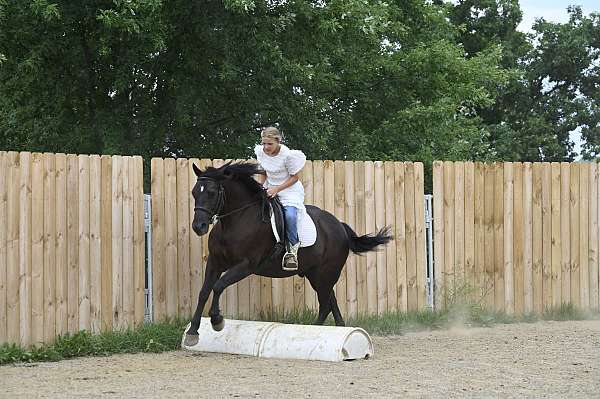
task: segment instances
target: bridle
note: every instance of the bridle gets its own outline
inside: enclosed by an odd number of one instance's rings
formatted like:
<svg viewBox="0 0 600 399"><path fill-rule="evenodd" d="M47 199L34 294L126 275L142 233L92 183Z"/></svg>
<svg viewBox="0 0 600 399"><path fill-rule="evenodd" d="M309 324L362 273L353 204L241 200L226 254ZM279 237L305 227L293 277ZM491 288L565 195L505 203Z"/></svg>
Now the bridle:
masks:
<svg viewBox="0 0 600 399"><path fill-rule="evenodd" d="M197 181L204 180L214 182L219 186L218 191L217 198L216 209L212 210L201 206L195 206L193 211L202 211L212 216L209 224L216 224L219 220L243 210L262 201L263 200L254 201L241 207L224 214L220 214L224 205L226 197L224 187L215 179L207 177L199 177Z"/></svg>

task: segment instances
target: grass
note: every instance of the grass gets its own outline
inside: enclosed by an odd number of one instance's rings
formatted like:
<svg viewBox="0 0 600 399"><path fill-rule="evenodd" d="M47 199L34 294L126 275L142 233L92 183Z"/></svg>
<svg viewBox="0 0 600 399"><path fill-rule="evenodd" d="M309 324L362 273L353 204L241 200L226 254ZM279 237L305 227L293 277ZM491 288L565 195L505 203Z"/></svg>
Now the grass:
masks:
<svg viewBox="0 0 600 399"><path fill-rule="evenodd" d="M53 344L24 349L14 344L4 344L0 346L0 365L19 362L55 361L84 356L104 356L122 353L161 352L179 349L182 336L182 332L187 322L183 320L172 320L162 323L143 325L135 329L121 332L107 332L96 335L84 331L59 337Z"/></svg>
<svg viewBox="0 0 600 399"><path fill-rule="evenodd" d="M122 332L107 332L96 335L83 331L75 334L59 337L54 344L25 349L13 344L0 345L0 365L21 362L57 361L82 356L107 356L113 354L151 352L155 353L179 349L183 331L189 320L171 320L167 322L143 325L135 329ZM365 315L347 320L347 325L361 327L374 336L399 335L409 331L416 331L442 329L456 326L468 327L520 322L533 322L541 320L552 320L563 321L567 320L600 319L600 313L585 313L571 304L565 304L549 309L540 316L528 315L517 317L498 312L489 312L477 303L454 303L444 310L436 311L429 310L408 312L389 312L379 316L374 315L370 316ZM257 320L282 322L292 324L311 324L318 314L309 308L285 313L273 311L260 313ZM326 321L325 325L334 325L331 316Z"/></svg>

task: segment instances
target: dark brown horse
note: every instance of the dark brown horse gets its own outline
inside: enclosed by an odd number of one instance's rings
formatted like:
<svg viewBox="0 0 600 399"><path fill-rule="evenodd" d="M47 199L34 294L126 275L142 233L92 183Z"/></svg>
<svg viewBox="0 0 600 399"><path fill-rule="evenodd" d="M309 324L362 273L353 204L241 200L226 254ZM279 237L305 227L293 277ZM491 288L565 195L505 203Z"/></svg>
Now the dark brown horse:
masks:
<svg viewBox="0 0 600 399"><path fill-rule="evenodd" d="M299 272L282 271L281 254L273 256L273 249L276 243L265 207L267 199L262 186L252 177L260 172L258 164L247 163L229 163L219 168L210 167L203 171L193 166L198 179L192 191L195 201L193 229L197 235L202 236L208 232L210 224L218 221L210 233L208 244L209 249L204 282L199 294L198 303L185 339L185 345L192 346L198 342L198 333L202 312L212 289L213 299L209 313L213 329L219 331L224 327L224 321L219 309L219 297L227 287L253 274L277 278L289 277L298 274L307 278L317 293L319 304L319 313L315 324L322 324L331 311L337 326L344 325L333 290L351 249L356 254L370 251L392 239L388 229L383 229L376 234L358 237L350 227L331 214L311 205L305 208L314 221L317 229L317 239L314 245L299 249Z"/></svg>

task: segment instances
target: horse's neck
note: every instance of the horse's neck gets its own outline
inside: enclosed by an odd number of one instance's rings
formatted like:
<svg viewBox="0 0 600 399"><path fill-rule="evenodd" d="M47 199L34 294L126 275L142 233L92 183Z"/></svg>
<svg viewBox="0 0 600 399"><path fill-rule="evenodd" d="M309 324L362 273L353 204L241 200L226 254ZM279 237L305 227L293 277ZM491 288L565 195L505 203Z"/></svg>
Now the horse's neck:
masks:
<svg viewBox="0 0 600 399"><path fill-rule="evenodd" d="M225 201L223 207L222 214L226 214L249 205L250 203L257 202L258 196L251 193L246 189L237 185L233 185L225 188Z"/></svg>

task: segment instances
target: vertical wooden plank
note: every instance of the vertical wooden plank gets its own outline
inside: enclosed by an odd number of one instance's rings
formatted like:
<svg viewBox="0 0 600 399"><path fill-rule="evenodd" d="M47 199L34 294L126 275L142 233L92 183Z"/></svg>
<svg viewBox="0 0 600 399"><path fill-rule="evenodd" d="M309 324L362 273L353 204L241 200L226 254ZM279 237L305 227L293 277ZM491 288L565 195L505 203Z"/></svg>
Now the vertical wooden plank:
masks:
<svg viewBox="0 0 600 399"><path fill-rule="evenodd" d="M79 286L78 305L79 303L78 314L79 321L78 330L90 330L91 326L90 311L90 222L89 214L90 206L90 192L89 181L90 173L89 156L85 155L78 155L78 162L78 246Z"/></svg>
<svg viewBox="0 0 600 399"><path fill-rule="evenodd" d="M473 162L466 162L464 166L465 183L464 196L465 201L464 222L465 250L464 248L465 266L465 282L468 294L472 294L475 286L475 247L476 243L475 228L475 168Z"/></svg>
<svg viewBox="0 0 600 399"><path fill-rule="evenodd" d="M444 270L445 266L444 253L444 244L445 240L444 233L444 205L445 201L444 192L444 164L440 161L433 161L433 219L434 229L433 233L434 247L434 309L441 308L440 303L443 307L443 298L438 295L444 290ZM397 197L400 194L396 193Z"/></svg>
<svg viewBox="0 0 600 399"><path fill-rule="evenodd" d="M197 181L197 177L193 169L193 165L200 167L200 161L196 158L192 158L188 160L188 183L189 191L187 195L189 201L188 204L189 218L187 227L189 232L190 266L191 311L194 312L197 304L198 297L204 278L204 264L202 258L202 247L203 243L201 237L197 236L193 231L192 226L194 215L195 200L191 193L192 190Z"/></svg>
<svg viewBox="0 0 600 399"><path fill-rule="evenodd" d="M542 303L547 307L552 301L552 249L551 245L552 237L552 216L551 212L552 190L552 166L547 162L542 165L542 253Z"/></svg>
<svg viewBox="0 0 600 399"><path fill-rule="evenodd" d="M39 153L33 153L31 164L31 187L32 211L31 215L32 219L31 228L31 302L31 343L35 345L41 345L44 341L44 272L43 268L44 264L44 198L44 169L43 154Z"/></svg>
<svg viewBox="0 0 600 399"><path fill-rule="evenodd" d="M580 164L576 163L570 165L570 187L569 191L570 201L570 231L569 231L571 242L570 253L571 257L570 264L570 297L562 298L576 306L580 306L579 295L580 283L579 285L580 259L579 257L580 251L579 245L580 241L579 237L580 231L580 209L579 186Z"/></svg>
<svg viewBox="0 0 600 399"><path fill-rule="evenodd" d="M416 223L415 200L415 164L408 161L405 165L405 205L406 227L406 251L407 265L406 269L407 277L407 306L409 311L413 311L418 309L417 274L416 243Z"/></svg>
<svg viewBox="0 0 600 399"><path fill-rule="evenodd" d="M394 171L395 201L395 226L396 224L395 234L396 265L398 302L398 310L404 312L408 311L407 282L407 264L406 241L406 225L405 202L405 164L402 162L394 162Z"/></svg>
<svg viewBox="0 0 600 399"><path fill-rule="evenodd" d="M128 328L132 328L133 324L135 309L134 289L133 232L134 219L133 204L133 183L131 165L131 157L122 157L122 199L123 203L122 228L122 295L121 293L123 307L122 318L124 325Z"/></svg>
<svg viewBox="0 0 600 399"><path fill-rule="evenodd" d="M494 186L495 195L498 200L494 204L494 237L495 257L494 280L494 308L498 311L504 311L505 300L504 252L504 205L502 200L504 197L504 190L503 163L499 162L495 164L495 182Z"/></svg>
<svg viewBox="0 0 600 399"><path fill-rule="evenodd" d="M444 228L444 205L445 201L444 190L444 164L440 161L433 161L433 202L434 244L434 291L435 295L434 300L434 308L437 310L443 306L443 297L439 297L439 293L444 291L444 271L445 267L444 250L445 235ZM396 196L400 196L400 193L396 192Z"/></svg>
<svg viewBox="0 0 600 399"><path fill-rule="evenodd" d="M165 191L164 160L159 158L152 158L151 163L151 184L152 206L152 262L153 270L152 274L153 282L153 317L155 321L163 321L166 317L166 293L165 240Z"/></svg>
<svg viewBox="0 0 600 399"><path fill-rule="evenodd" d="M416 221L415 225L416 231L416 267L417 277L416 281L417 287L417 305L419 310L423 310L427 308L427 271L426 248L425 225L424 190L424 171L422 163L418 162L415 165L415 213Z"/></svg>
<svg viewBox="0 0 600 399"><path fill-rule="evenodd" d="M589 191L590 163L580 163L580 178L579 191L580 206L579 243L579 288L578 292L579 296L578 300L581 308L585 310L589 309L589 265L588 261L589 255L589 224L590 213L589 206Z"/></svg>
<svg viewBox="0 0 600 399"><path fill-rule="evenodd" d="M386 246L386 265L387 277L386 275L388 310L395 313L398 309L397 274L396 253L395 243L391 243ZM395 214L396 216L395 201L396 196L394 180L395 178L394 169L394 163L390 161L384 162L385 196L385 225L392 228L391 233L395 236Z"/></svg>
<svg viewBox="0 0 600 399"><path fill-rule="evenodd" d="M68 318L68 329L69 333L76 333L79 329L79 322L78 318L79 314L79 266L78 262L79 258L79 242L78 238L79 222L79 217L78 213L79 209L79 171L77 155L67 154L67 251L68 273L68 300L67 304Z"/></svg>
<svg viewBox="0 0 600 399"><path fill-rule="evenodd" d="M8 203L7 187L8 175L10 171L7 161L8 154L4 151L0 151L0 223L4 226L0 230L0 344L8 343L7 322L7 235L8 217L7 210L7 201Z"/></svg>
<svg viewBox="0 0 600 399"><path fill-rule="evenodd" d="M495 248L494 236L495 232L494 225L494 212L495 192L494 188L495 176L495 169L493 164L486 164L484 174L484 183L485 187L484 196L484 242L485 240L484 251L485 275L482 295L484 298L484 302L488 309L493 310L494 306L494 264ZM498 202L502 198L496 198Z"/></svg>
<svg viewBox="0 0 600 399"><path fill-rule="evenodd" d="M532 269L533 311L538 314L543 313L543 277L542 273L543 253L543 228L542 198L543 194L551 194L548 186L543 193L542 182L542 164L538 162L533 164L532 177L533 181L532 198ZM545 254L551 261L551 254ZM550 204L550 199L546 201ZM550 210L546 208L547 213Z"/></svg>
<svg viewBox="0 0 600 399"><path fill-rule="evenodd" d="M504 163L504 240L504 296L504 310L509 314L513 314L515 310L514 307L514 290L513 269L514 241L518 241L519 237L514 235L513 226L513 221L514 197L515 191L519 191L517 187L518 182L514 180L514 168L518 169L518 163L509 163ZM496 310L500 308L500 303L496 303Z"/></svg>
<svg viewBox="0 0 600 399"><path fill-rule="evenodd" d="M144 214L144 199L143 176L143 159L139 156L135 156L130 158L133 181L133 196L134 228L133 232L134 270L134 324L137 326L143 323L145 315L145 237Z"/></svg>
<svg viewBox="0 0 600 399"><path fill-rule="evenodd" d="M376 224L374 170L374 163L371 161L365 161L364 165L365 181L365 231L369 233L375 232ZM367 302L367 312L371 315L377 314L377 260L375 252L369 252L366 254Z"/></svg>
<svg viewBox="0 0 600 399"><path fill-rule="evenodd" d="M31 307L32 303L31 280L32 263L31 262L31 240L32 236L31 227L32 208L31 201L31 153L27 152L20 152L20 159L20 201L19 240L19 289L20 321L20 342L21 346L26 347L30 345L31 341Z"/></svg>
<svg viewBox="0 0 600 399"><path fill-rule="evenodd" d="M474 180L474 242L475 246L474 261L473 290L473 299L478 303L482 300L485 284L485 259L484 254L485 250L484 246L485 242L484 207L485 203L484 164L480 162L475 163Z"/></svg>
<svg viewBox="0 0 600 399"><path fill-rule="evenodd" d="M561 240L560 238L562 259L561 264L561 295L558 304L563 303L570 303L570 295L571 284L570 280L571 256L571 236L570 232L571 224L571 219L570 189L571 185L570 180L571 175L570 166L568 162L561 162Z"/></svg>
<svg viewBox="0 0 600 399"><path fill-rule="evenodd" d="M444 218L444 263L445 267L444 278L444 304L451 305L448 301L455 301L454 296L456 292L455 253L456 233L454 220L456 215L455 210L455 186L454 163L449 161L444 161L444 208L443 212ZM410 256L407 250L407 258Z"/></svg>
<svg viewBox="0 0 600 399"><path fill-rule="evenodd" d="M365 188L365 165L364 161L356 161L354 164L355 169L354 173L355 177L356 225L355 230L358 236L365 234L366 230L366 211ZM357 275L356 279L357 289L358 315L364 315L368 313L367 300L368 296L367 291L367 266L366 257L360 256L356 258L356 265Z"/></svg>
<svg viewBox="0 0 600 399"><path fill-rule="evenodd" d="M551 165L551 178L548 180L548 165L544 163L543 176L543 191L545 195L544 187L549 185L551 180L551 226L546 227L548 219L544 217L543 226L544 247L543 248L544 257L543 262L543 301L545 309L554 306L561 305L563 250L566 244L561 241L562 235L563 214L566 213L568 221L568 208L562 209L562 196L563 198L561 164L552 162ZM551 266L548 265L547 248L551 241ZM548 236L547 229L551 229L551 240L547 240ZM545 203L543 202L542 209L543 216L548 216L544 212L544 207ZM544 201L546 196L542 196ZM566 245L568 251L568 242Z"/></svg>
<svg viewBox="0 0 600 399"><path fill-rule="evenodd" d="M121 293L123 307L122 316L126 328L133 328L135 313L135 294L134 279L135 281L133 240L134 232L133 185L132 156L122 157L122 211L123 209L122 221L122 295Z"/></svg>
<svg viewBox="0 0 600 399"><path fill-rule="evenodd" d="M516 315L521 316L524 310L524 289L523 284L524 262L524 235L525 231L524 220L523 197L523 165L520 163L514 163L513 175L514 179L513 192L513 234L512 238L513 252L513 285L512 290L513 306L513 310ZM504 284L507 288L505 291L506 298L511 295L508 284Z"/></svg>
<svg viewBox="0 0 600 399"><path fill-rule="evenodd" d="M112 157L107 155L103 155L100 160L101 166L101 195L100 199L102 220L100 225L101 245L101 284L102 288L101 301L101 331L112 331L113 327L112 264ZM153 255L157 247L153 245ZM156 295L155 297L155 307L156 305ZM158 321L161 319L154 319Z"/></svg>
<svg viewBox="0 0 600 399"><path fill-rule="evenodd" d="M7 193L7 213L8 217L7 234L7 288L6 292L7 298L7 342L13 344L20 344L20 313L19 272L19 249L20 245L19 241L20 199L20 160L19 153L10 151L7 155Z"/></svg>
<svg viewBox="0 0 600 399"><path fill-rule="evenodd" d="M178 316L187 318L191 316L191 286L190 277L191 273L190 260L190 232L189 228L190 224L190 220L189 197L191 193L189 185L189 169L188 160L184 158L180 158L176 160L176 202L177 224L177 276L178 280L177 284L178 298Z"/></svg>
<svg viewBox="0 0 600 399"><path fill-rule="evenodd" d="M121 330L127 326L123 317L123 232L123 157L119 156L113 156L112 163L111 189L112 195L112 230L111 244L112 262L112 304L113 326L113 330Z"/></svg>
<svg viewBox="0 0 600 399"><path fill-rule="evenodd" d="M355 201L355 186L354 163L351 161L344 161L344 192L345 220L354 230L356 227L356 221L355 214L356 210ZM357 257L350 253L346 265L346 286L347 308L347 316L352 318L356 317L358 312L357 291Z"/></svg>
<svg viewBox="0 0 600 399"><path fill-rule="evenodd" d="M590 244L589 253L589 284L590 296L589 294L590 308L596 312L599 308L599 279L598 275L599 267L599 241L600 237L599 230L599 215L598 208L600 205L600 201L598 200L599 190L598 186L600 181L599 176L598 164L592 164L589 177L590 197L589 206L590 212L589 235Z"/></svg>
<svg viewBox="0 0 600 399"><path fill-rule="evenodd" d="M57 313L57 280L62 277L58 275L56 266L57 224L56 199L57 188L56 175L56 161L57 155L46 153L44 156L44 259L43 263L44 273L44 343L51 343L55 338L57 331L57 324L58 320Z"/></svg>
<svg viewBox="0 0 600 399"><path fill-rule="evenodd" d="M345 190L344 190L345 174L344 161L334 161L334 184L335 206L334 215L341 221L347 222L347 218L345 216ZM346 283L347 277L347 271L348 261L342 270L336 286L336 298L341 312L343 316L347 316L347 287ZM295 283L293 287L295 291Z"/></svg>
<svg viewBox="0 0 600 399"><path fill-rule="evenodd" d="M375 228L378 232L385 227L386 220L385 196L386 198L385 185L384 163L380 161L375 161L374 166L375 220ZM376 275L377 309L377 313L381 315L388 310L388 304L386 254L386 248L379 248L376 252Z"/></svg>
<svg viewBox="0 0 600 399"><path fill-rule="evenodd" d="M465 286L465 236L464 227L465 205L465 198L464 191L465 187L464 180L464 162L455 162L454 165L454 248L454 274L455 292L464 292Z"/></svg>
<svg viewBox="0 0 600 399"><path fill-rule="evenodd" d="M100 156L96 155L92 155L89 160L90 164L90 206L89 210L90 230L90 323L92 332L97 333L101 331L102 325L102 246L101 242L102 206L101 202L102 182L102 169Z"/></svg>
<svg viewBox="0 0 600 399"><path fill-rule="evenodd" d="M165 180L164 202L165 206L165 217L164 221L166 246L165 247L165 270L166 283L165 288L166 310L166 316L170 318L178 316L178 301L177 286L179 271L177 260L177 204L176 200L177 188L177 176L176 163L175 159L168 158L164 160Z"/></svg>
<svg viewBox="0 0 600 399"><path fill-rule="evenodd" d="M8 343L7 334L7 325L6 321L7 317L7 297L6 293L7 289L7 281L6 244L8 219L7 218L7 194L6 190L7 180L7 173L10 173L7 164L7 153L4 151L0 151L0 222L5 227L0 230L0 344Z"/></svg>
<svg viewBox="0 0 600 399"><path fill-rule="evenodd" d="M533 238L532 234L533 218L533 191L532 164L528 162L524 164L523 177L523 206L524 222L523 271L523 312L530 315L533 311L533 261L532 252Z"/></svg>
<svg viewBox="0 0 600 399"><path fill-rule="evenodd" d="M56 154L55 164L56 176L56 263L56 336L62 336L68 332L68 258L67 241L68 223L67 200L67 159L65 154Z"/></svg>

